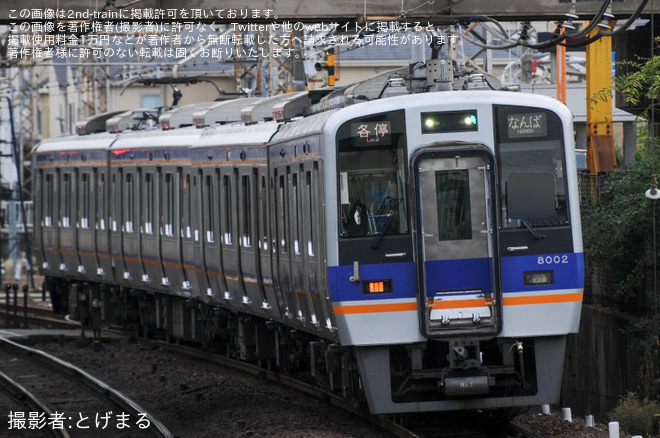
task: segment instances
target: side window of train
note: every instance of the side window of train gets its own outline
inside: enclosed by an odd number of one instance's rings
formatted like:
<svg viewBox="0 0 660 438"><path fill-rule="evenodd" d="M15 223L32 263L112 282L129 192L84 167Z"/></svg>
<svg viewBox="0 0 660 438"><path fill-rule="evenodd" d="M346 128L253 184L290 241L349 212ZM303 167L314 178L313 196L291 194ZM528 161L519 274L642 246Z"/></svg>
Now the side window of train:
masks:
<svg viewBox="0 0 660 438"><path fill-rule="evenodd" d="M251 192L251 179L249 175L243 175L241 178L241 192L243 208L241 214L243 215L241 235L241 246L246 247L251 247L252 243L252 217L253 211L251 203L252 199Z"/></svg>
<svg viewBox="0 0 660 438"><path fill-rule="evenodd" d="M222 179L223 181L222 187L223 193L221 204L223 235L223 244L228 245L232 245L232 219L234 210L233 206L232 191L232 183L230 175L224 175Z"/></svg>
<svg viewBox="0 0 660 438"><path fill-rule="evenodd" d="M90 176L89 172L84 172L81 174L80 185L80 196L81 200L80 207L80 228L84 229L88 229L90 224L89 218L91 213L90 198Z"/></svg>
<svg viewBox="0 0 660 438"><path fill-rule="evenodd" d="M341 125L337 132L338 168L338 187L339 229L340 237L350 238L368 235L389 234L409 234L407 193L406 186L407 177L406 158L405 119L403 111L394 111L351 120Z"/></svg>
<svg viewBox="0 0 660 438"><path fill-rule="evenodd" d="M178 221L176 225L177 231L178 229L178 234L181 238L185 237L183 228L184 224L184 217L183 217L185 208L183 195L185 191L186 184L183 176L183 172L181 168L177 168L177 180L176 197L176 201L178 205L177 217Z"/></svg>
<svg viewBox="0 0 660 438"><path fill-rule="evenodd" d="M207 242L212 243L214 242L215 208L214 210L215 201L214 184L212 175L206 175L205 180L205 187L206 197L203 202L209 208L205 208L206 212L207 211L205 228L206 230L206 238Z"/></svg>
<svg viewBox="0 0 660 438"><path fill-rule="evenodd" d="M61 223L62 227L69 228L71 224L71 189L71 173L67 172L62 175L62 184L61 188L62 200L62 212Z"/></svg>
<svg viewBox="0 0 660 438"><path fill-rule="evenodd" d="M144 230L146 234L153 234L154 220L154 208L155 210L154 201L154 186L155 184L153 174L148 172L149 173L145 173L145 217Z"/></svg>
<svg viewBox="0 0 660 438"><path fill-rule="evenodd" d="M98 229L102 230L106 229L105 223L106 217L106 188L105 173L101 173L98 175L97 198L98 202L97 209L97 225Z"/></svg>
<svg viewBox="0 0 660 438"><path fill-rule="evenodd" d="M268 201L267 190L266 177L262 175L259 196L260 205L261 225L261 234L262 242L260 242L261 247L264 251L268 251L268 204L267 206Z"/></svg>
<svg viewBox="0 0 660 438"><path fill-rule="evenodd" d="M51 172L45 174L45 187L44 191L45 195L43 199L44 204L43 206L44 226L51 227L53 223L53 208L55 192L54 191L54 176Z"/></svg>
<svg viewBox="0 0 660 438"><path fill-rule="evenodd" d="M174 236L174 230L173 224L174 220L174 174L170 172L165 174L164 183L164 209L163 213L164 223L164 232L166 236Z"/></svg>
<svg viewBox="0 0 660 438"><path fill-rule="evenodd" d="M309 239L307 242L307 250L308 256L312 257L316 254L314 253L315 237L315 233L318 228L316 221L318 220L317 211L318 204L315 199L316 197L314 189L317 175L317 164L315 161L313 171L308 171L305 173L306 185L305 183L308 210L306 215L309 219L308 227L309 231Z"/></svg>
<svg viewBox="0 0 660 438"><path fill-rule="evenodd" d="M191 177L190 173L187 173L184 183L183 190L182 205L183 219L182 226L185 227L184 232L184 238L191 238L192 236L191 220L192 204L192 198Z"/></svg>
<svg viewBox="0 0 660 438"><path fill-rule="evenodd" d="M130 233L132 233L134 229L134 216L135 212L134 209L135 205L134 180L133 174L129 173L126 173L125 178L125 184L123 185L125 193L124 199L126 203L125 214L126 214L125 218L124 231Z"/></svg>
<svg viewBox="0 0 660 438"><path fill-rule="evenodd" d="M121 223L121 194L117 187L117 175L113 173L111 181L111 192L113 195L111 202L111 220L110 225L113 232L118 232L118 223ZM119 175L119 179L121 182L121 172Z"/></svg>
<svg viewBox="0 0 660 438"><path fill-rule="evenodd" d="M291 206L293 214L292 220L295 221L293 230L295 234L293 237L294 254L300 255L300 213L301 213L299 201L298 173L292 173L292 185L291 202Z"/></svg>
<svg viewBox="0 0 660 438"><path fill-rule="evenodd" d="M285 175L279 175L277 191L277 222L279 231L280 243L280 249L282 254L287 254L288 229L286 205L287 205L286 198L286 179Z"/></svg>

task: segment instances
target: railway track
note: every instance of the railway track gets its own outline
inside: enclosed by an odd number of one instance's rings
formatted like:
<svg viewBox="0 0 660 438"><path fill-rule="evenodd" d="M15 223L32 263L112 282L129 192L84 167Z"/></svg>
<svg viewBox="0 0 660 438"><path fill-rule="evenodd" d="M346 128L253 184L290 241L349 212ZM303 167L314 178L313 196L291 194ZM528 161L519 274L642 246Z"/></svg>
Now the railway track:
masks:
<svg viewBox="0 0 660 438"><path fill-rule="evenodd" d="M53 314L52 310L40 307L30 306L26 309L23 305L15 306L12 303L9 307L4 303L0 303L0 324L6 327L25 328L33 326L56 329L68 329L80 327L80 322L66 319L58 315Z"/></svg>
<svg viewBox="0 0 660 438"><path fill-rule="evenodd" d="M261 378L284 385L317 398L322 399L370 423L393 436L399 438L538 438L535 434L512 423L494 420L478 413L462 413L458 415L466 419L460 423L456 421L457 413L451 413L411 416L405 419L380 415L373 415L365 410L354 406L346 400L319 387L275 371L265 369L249 363L239 361L220 355L211 353L195 348L169 343L165 341L156 341L150 340L158 345L163 350L243 371ZM415 418L413 425L408 418Z"/></svg>
<svg viewBox="0 0 660 438"><path fill-rule="evenodd" d="M8 396L3 412L9 413L5 424L11 435L20 436L29 432L36 432L52 437L87 437L91 436L106 437L151 437L172 438L173 436L161 422L135 402L97 378L77 367L36 349L22 345L5 338L0 338L0 383L2 393Z"/></svg>
<svg viewBox="0 0 660 438"><path fill-rule="evenodd" d="M152 339L144 339L165 351L230 368L270 381L278 383L327 402L362 419L394 437L401 438L457 438L461 437L472 438L536 438L535 434L514 424L495 421L479 414L459 414L463 420L457 421L457 415L453 413L430 416L420 415L403 418L372 415L363 409L359 409L340 397L312 384L307 383L295 378L248 363L239 361L193 347ZM49 310L31 308L28 313L32 316L32 323L37 326L44 327L50 326L54 317ZM76 323L64 321L70 327L75 327ZM5 310L0 304L0 315ZM42 409L36 410L46 412Z"/></svg>

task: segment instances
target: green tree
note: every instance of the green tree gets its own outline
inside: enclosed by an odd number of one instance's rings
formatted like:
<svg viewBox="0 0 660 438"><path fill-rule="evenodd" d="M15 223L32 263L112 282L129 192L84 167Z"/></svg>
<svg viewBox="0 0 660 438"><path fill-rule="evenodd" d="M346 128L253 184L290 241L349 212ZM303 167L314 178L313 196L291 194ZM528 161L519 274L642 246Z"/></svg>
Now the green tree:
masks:
<svg viewBox="0 0 660 438"><path fill-rule="evenodd" d="M658 221L660 214L660 202L648 199L645 195L646 190L656 183L656 170L660 163L657 135L650 136L648 129L640 129L638 140L639 149L633 164L610 173L604 177L597 203L583 207L583 230L587 276L595 274L606 277L610 286L603 292L602 303L638 316L627 329L634 341L633 348L640 358L640 385L639 392L644 398L657 399L660 394L660 373L658 361L658 329L660 322L658 316L659 298L654 287L654 248L658 248L660 231ZM655 56L653 60L641 60L631 65L636 71L616 80L615 85L618 93L622 94L625 100L646 110L640 117L640 125L648 126L649 114L660 93L660 56ZM602 99L601 92L591 99Z"/></svg>

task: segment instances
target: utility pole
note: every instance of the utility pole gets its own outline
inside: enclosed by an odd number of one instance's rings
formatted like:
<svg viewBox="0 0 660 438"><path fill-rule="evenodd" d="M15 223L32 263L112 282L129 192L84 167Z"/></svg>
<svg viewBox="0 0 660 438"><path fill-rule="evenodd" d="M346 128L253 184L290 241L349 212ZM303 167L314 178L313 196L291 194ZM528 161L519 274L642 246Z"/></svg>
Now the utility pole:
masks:
<svg viewBox="0 0 660 438"><path fill-rule="evenodd" d="M586 46L587 83L587 166L593 174L604 171L612 171L616 164L616 159L612 127L612 103L610 98L604 100L599 98L591 99L605 90L611 90L612 84L612 46L611 37L602 37ZM597 27L589 34L588 38L594 36L600 31Z"/></svg>

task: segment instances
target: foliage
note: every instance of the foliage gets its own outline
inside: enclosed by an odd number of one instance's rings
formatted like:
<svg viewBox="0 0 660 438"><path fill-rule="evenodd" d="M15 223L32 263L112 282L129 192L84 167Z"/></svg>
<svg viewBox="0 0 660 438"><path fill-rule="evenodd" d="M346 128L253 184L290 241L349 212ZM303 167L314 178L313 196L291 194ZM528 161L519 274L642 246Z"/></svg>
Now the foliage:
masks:
<svg viewBox="0 0 660 438"><path fill-rule="evenodd" d="M634 435L637 434L648 437L652 435L653 431L653 415L660 412L660 403L654 401L650 401L646 398L640 400L634 392L628 392L624 398L618 401L616 408L609 414L610 420L614 421L618 421L624 432Z"/></svg>
<svg viewBox="0 0 660 438"><path fill-rule="evenodd" d="M643 145L639 150L634 163L629 167L607 174L603 181L597 204L583 207L583 221L585 256L588 271L607 276L611 286L604 303L639 316L626 329L633 343L632 348L640 358L639 389L645 398L641 401L631 392L621 401L611 415L619 421L626 432L650 435L653 414L660 413L660 405L647 399L656 399L660 393L658 353L659 348L658 331L660 317L657 313L660 297L654 296L653 248L658 248L660 231L658 224L660 217L658 202L649 200L644 193L656 182L656 170L660 162L657 134L650 148L648 131L641 130L637 143ZM625 100L636 106L650 108L650 104L658 99L660 85L660 56L655 56L653 60L641 60L635 63L629 63L631 73L616 80L617 91L622 94ZM591 100L601 100L610 93L601 92L594 95ZM654 242L654 220L656 229Z"/></svg>
<svg viewBox="0 0 660 438"><path fill-rule="evenodd" d="M616 88L624 97L625 101L635 105L650 101L651 98L658 98L660 79L660 56L654 56L653 60L647 59L645 60L641 59L636 62L626 62L625 64L634 71L626 75L616 79Z"/></svg>
<svg viewBox="0 0 660 438"><path fill-rule="evenodd" d="M647 149L642 149L638 154L638 158L632 166L609 174L605 178L600 189L599 201L596 206L583 206L583 231L585 251L590 268L597 265L607 267L606 271L613 286L613 293L610 304L622 310L633 311L636 306L647 310L646 299L644 288L644 267L650 264L646 256L648 240L652 235L654 203L645 197L645 192L650 186L650 176L653 172L654 158Z"/></svg>

